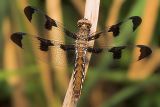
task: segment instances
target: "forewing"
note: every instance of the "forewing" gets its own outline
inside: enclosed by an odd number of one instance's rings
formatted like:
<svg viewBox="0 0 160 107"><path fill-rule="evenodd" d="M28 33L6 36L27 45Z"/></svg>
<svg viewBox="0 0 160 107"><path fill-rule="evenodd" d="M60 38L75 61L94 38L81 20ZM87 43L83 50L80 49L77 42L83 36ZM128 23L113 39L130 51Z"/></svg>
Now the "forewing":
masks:
<svg viewBox="0 0 160 107"><path fill-rule="evenodd" d="M131 23L127 25L131 25L131 28L133 32L137 29L137 27L141 24L142 20L139 16L133 16L131 17L130 17L126 20L118 23L118 24L113 25L109 27L108 32L112 32L114 37L116 37L120 35L121 31L120 31L122 26L124 25L122 24L127 24L128 21L131 21Z"/></svg>
<svg viewBox="0 0 160 107"><path fill-rule="evenodd" d="M133 16L131 17L130 17L127 19L116 24L112 25L108 27L104 30L99 32L93 33L90 35L88 39L89 41L92 40L98 39L98 38L106 36L111 36L116 38L116 43L119 42L117 43L121 42L119 43L125 42L123 41L128 39L126 38L131 38L130 35L138 28L142 21L142 19L138 16ZM107 40L106 41L107 43Z"/></svg>
<svg viewBox="0 0 160 107"><path fill-rule="evenodd" d="M63 26L62 24L57 21L53 19L43 12L42 11L31 6L28 6L24 8L24 12L28 20L31 22L35 19L36 22L38 19L38 25L37 25L39 29L43 29L41 30L46 29L48 31L52 30L52 28L55 28L59 30L64 32L64 34L72 38L76 39L76 34L71 32L64 27Z"/></svg>

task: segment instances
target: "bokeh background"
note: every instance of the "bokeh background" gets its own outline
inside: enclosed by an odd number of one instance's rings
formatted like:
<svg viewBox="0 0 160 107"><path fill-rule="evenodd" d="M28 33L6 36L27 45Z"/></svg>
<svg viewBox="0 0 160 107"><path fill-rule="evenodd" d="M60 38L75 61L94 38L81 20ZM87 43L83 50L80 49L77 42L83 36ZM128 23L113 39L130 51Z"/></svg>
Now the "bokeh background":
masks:
<svg viewBox="0 0 160 107"><path fill-rule="evenodd" d="M67 54L58 49L53 50L51 55L48 56L47 62L36 50L34 44L28 40L27 44L30 48L25 52L14 45L10 39L10 35L14 32L20 31L27 32L31 34L36 34L40 32L47 35L54 40L61 41L68 43L74 42L72 41L74 40L66 39L62 32L53 31L45 34L38 25L41 19L37 18L34 24L30 24L23 13L23 9L28 5L36 7L45 12L55 19L62 23L69 29L72 31L76 31L76 24L79 19L83 18L85 6L85 0L0 0L0 48L2 49L0 52L0 107L61 107L69 82L73 69L74 63L70 63L74 60L73 54L75 53ZM137 15L142 17L143 22L139 28L130 39L127 37L119 40L123 43L131 43L132 45L139 44L144 44L149 46L153 49L153 54L145 60L132 63L132 59L138 54L132 50L127 51L125 58L120 61L113 61L108 55L103 53L100 55L92 55L86 79L83 88L82 95L78 104L78 107L160 107L160 73L160 29L160 4L159 0L101 0L98 25L98 30L102 30L107 26L114 24L118 21L123 20L130 16ZM107 44L111 41L110 38L105 38L95 43L100 45L103 43ZM122 29L123 33L127 32L127 29Z"/></svg>

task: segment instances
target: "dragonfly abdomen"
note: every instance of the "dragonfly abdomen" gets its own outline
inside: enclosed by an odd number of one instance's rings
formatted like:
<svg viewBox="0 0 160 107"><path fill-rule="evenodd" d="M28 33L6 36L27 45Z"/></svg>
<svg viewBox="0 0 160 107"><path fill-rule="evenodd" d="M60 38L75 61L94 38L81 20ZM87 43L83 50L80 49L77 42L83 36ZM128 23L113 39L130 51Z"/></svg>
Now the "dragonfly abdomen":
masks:
<svg viewBox="0 0 160 107"><path fill-rule="evenodd" d="M75 50L76 55L75 64L73 77L74 81L73 82L73 96L75 99L79 99L81 93L82 87L85 77L85 71L86 57L86 52L85 48L80 47L76 48L76 52Z"/></svg>

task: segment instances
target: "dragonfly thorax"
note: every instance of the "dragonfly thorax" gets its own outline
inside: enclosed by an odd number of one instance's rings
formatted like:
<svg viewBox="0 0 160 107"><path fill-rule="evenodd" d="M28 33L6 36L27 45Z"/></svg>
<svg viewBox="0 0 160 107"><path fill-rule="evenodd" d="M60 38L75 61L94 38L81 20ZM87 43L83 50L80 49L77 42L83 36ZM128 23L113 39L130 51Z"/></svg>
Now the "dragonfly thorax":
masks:
<svg viewBox="0 0 160 107"><path fill-rule="evenodd" d="M84 18L82 19L77 22L78 28L78 32L76 33L77 35L77 39L80 40L87 40L87 39L89 35L91 26L92 26L90 21Z"/></svg>
<svg viewBox="0 0 160 107"><path fill-rule="evenodd" d="M77 40L75 41L76 47L85 48L88 46L88 42L84 40Z"/></svg>

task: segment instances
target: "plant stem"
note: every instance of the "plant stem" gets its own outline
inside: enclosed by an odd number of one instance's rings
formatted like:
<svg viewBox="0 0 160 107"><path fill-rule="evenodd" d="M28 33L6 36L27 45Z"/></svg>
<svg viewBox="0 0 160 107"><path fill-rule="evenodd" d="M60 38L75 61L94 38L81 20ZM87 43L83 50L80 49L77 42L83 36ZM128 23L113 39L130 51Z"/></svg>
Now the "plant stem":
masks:
<svg viewBox="0 0 160 107"><path fill-rule="evenodd" d="M92 26L91 28L91 32L89 33L92 33L96 31L96 30L98 19L99 10L100 0L86 0L85 11L84 18L85 18L91 21ZM76 107L77 105L78 100L75 101L72 96L73 96L73 72L71 78L68 89L67 90L66 95L64 100L63 105L62 107ZM88 63L86 65L85 71L85 75L86 75L89 63L89 62L91 55L89 52L87 55ZM94 41L93 41L89 43L90 46L94 45Z"/></svg>

